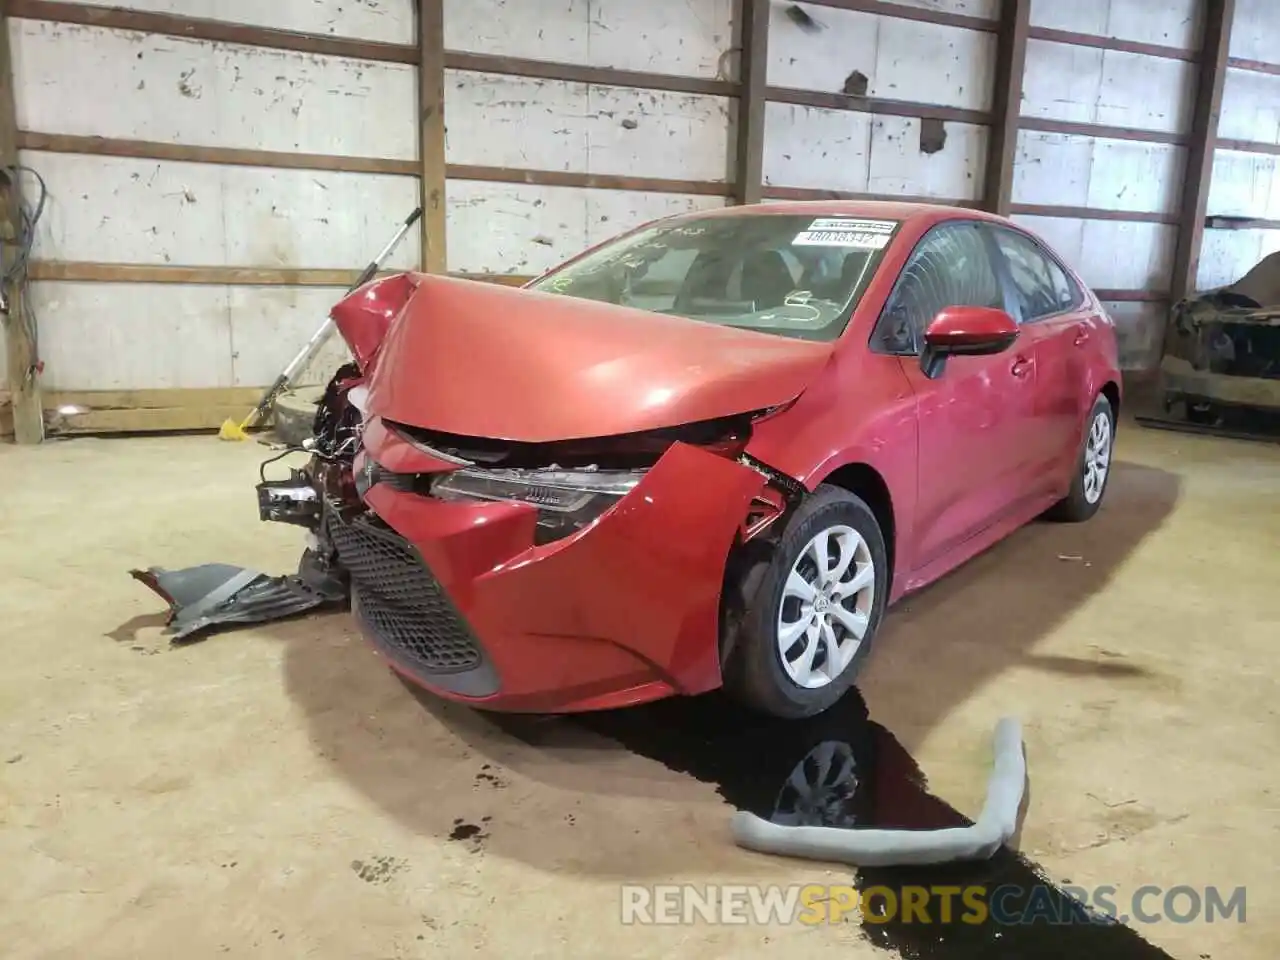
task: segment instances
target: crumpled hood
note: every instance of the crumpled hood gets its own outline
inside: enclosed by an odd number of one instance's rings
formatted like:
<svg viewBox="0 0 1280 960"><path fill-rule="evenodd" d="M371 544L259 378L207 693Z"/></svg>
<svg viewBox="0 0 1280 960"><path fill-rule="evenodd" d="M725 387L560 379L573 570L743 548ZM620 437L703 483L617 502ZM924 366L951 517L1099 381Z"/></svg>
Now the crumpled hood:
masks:
<svg viewBox="0 0 1280 960"><path fill-rule="evenodd" d="M808 386L830 357L834 346L720 326L608 304L486 283L433 276L418 276L416 289L381 346L370 384L369 413L399 422L456 435L530 442L602 437L668 427L761 409L793 400Z"/></svg>

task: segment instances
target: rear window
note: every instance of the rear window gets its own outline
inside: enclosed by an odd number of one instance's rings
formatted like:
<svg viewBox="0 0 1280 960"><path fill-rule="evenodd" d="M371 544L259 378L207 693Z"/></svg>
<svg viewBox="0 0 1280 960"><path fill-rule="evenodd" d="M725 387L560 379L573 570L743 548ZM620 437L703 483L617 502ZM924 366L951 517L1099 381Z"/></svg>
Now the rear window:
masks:
<svg viewBox="0 0 1280 960"><path fill-rule="evenodd" d="M831 340L838 337L879 264L899 222L865 217L760 214L725 217L695 217L663 222L611 242L533 283L531 289L615 304L707 322L811 340Z"/></svg>

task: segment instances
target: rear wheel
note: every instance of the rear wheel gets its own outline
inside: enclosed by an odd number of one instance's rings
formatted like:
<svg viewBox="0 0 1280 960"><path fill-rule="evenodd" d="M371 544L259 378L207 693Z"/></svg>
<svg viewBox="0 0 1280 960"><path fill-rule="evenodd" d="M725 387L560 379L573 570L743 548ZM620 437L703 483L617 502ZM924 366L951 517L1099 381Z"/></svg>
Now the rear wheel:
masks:
<svg viewBox="0 0 1280 960"><path fill-rule="evenodd" d="M751 707L781 718L810 717L830 707L849 689L869 651L888 598L889 583L885 544L876 516L864 501L843 489L824 485L803 503L789 523L764 573L748 598L742 629L725 681L731 693Z"/></svg>
<svg viewBox="0 0 1280 960"><path fill-rule="evenodd" d="M1099 395L1089 415L1069 494L1049 511L1048 518L1065 522L1082 522L1091 518L1100 508L1110 476L1115 432L1115 416L1110 401L1103 395Z"/></svg>

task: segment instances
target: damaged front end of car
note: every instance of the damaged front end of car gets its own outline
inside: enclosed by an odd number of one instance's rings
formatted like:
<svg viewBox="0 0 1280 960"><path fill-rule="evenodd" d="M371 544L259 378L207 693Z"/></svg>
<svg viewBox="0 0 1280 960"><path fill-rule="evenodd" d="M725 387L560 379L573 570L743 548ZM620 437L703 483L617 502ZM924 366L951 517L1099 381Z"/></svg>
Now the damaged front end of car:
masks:
<svg viewBox="0 0 1280 960"><path fill-rule="evenodd" d="M310 440L264 463L257 492L260 519L303 528L308 540L296 573L276 577L225 565L134 573L170 603L170 632L175 641L190 640L218 626L260 623L348 604L359 626L392 666L438 692L498 709L573 710L618 706L673 693L699 693L720 685L751 588L788 516L806 494L803 485L752 456L749 449L755 427L789 409L806 381L827 362L829 348L814 344L730 341L719 392L705 392L701 381L659 390L611 369L615 357L648 364L647 344L596 347L598 354L562 371L585 381L610 368L611 403L597 397L589 383L551 398L531 384L557 382L531 357L523 375L533 391L492 399L461 380L456 351L489 343L468 327L465 345L451 305L487 317L524 307L522 300L494 304L495 292L415 275L398 275L370 283L337 304L331 314L354 358L332 378L319 404ZM661 375L671 378L701 368L675 353ZM694 398L656 414L653 399ZM271 465L301 451L308 455L302 466ZM761 351L772 366L760 371L754 364ZM417 293L416 317L405 312ZM440 342L411 343L428 335Z"/></svg>
<svg viewBox="0 0 1280 960"><path fill-rule="evenodd" d="M291 447L263 462L256 487L260 520L294 525L306 531L306 543L295 574L275 575L220 562L173 570L160 567L130 570L131 575L168 603L166 632L174 644L193 642L218 628L274 622L323 609L341 609L349 603L349 580L328 533L330 512L359 509L359 498L351 471L365 421L366 375L399 301L401 307L411 286L407 276L399 276L359 289L335 306L332 316L354 359L333 374L317 407L311 437L300 447ZM302 467L289 467L287 476L268 480L268 468L299 452L309 455Z"/></svg>

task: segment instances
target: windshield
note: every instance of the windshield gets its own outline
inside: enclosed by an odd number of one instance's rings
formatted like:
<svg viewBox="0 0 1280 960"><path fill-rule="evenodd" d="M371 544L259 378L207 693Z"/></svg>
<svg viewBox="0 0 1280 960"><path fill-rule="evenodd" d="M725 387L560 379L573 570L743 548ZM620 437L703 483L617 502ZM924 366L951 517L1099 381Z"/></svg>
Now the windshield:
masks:
<svg viewBox="0 0 1280 960"><path fill-rule="evenodd" d="M872 276L898 224L892 220L853 217L759 214L753 215L695 217L663 222L609 243L531 284L532 289L803 339L829 341L839 336Z"/></svg>

